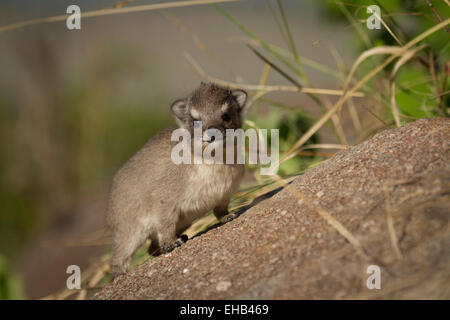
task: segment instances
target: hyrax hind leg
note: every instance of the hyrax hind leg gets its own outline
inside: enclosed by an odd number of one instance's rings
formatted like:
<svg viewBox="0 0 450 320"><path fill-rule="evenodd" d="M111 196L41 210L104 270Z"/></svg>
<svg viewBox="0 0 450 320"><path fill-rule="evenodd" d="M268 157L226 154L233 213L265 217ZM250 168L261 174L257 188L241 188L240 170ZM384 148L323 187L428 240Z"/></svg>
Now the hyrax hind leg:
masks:
<svg viewBox="0 0 450 320"><path fill-rule="evenodd" d="M126 273L130 265L133 255L136 251L146 240L148 235L142 230L129 230L129 229L125 231L121 230L117 230L114 234L113 242L112 247L112 256L110 262L111 272L114 278L122 274Z"/></svg>

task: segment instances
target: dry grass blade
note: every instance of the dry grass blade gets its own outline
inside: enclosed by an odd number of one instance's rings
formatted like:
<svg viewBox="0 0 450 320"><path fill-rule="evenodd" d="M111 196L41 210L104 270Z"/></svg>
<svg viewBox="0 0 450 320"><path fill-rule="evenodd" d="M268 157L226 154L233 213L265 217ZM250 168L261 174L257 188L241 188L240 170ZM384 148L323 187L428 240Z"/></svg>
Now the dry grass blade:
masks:
<svg viewBox="0 0 450 320"><path fill-rule="evenodd" d="M348 142L346 138L345 134L341 121L341 117L336 113L334 113L331 117L331 119L335 128L336 133L340 143L348 146ZM324 105L327 110L331 110L332 106L331 102L325 96L322 100Z"/></svg>
<svg viewBox="0 0 450 320"><path fill-rule="evenodd" d="M442 112L442 104L443 100L441 96L440 97L441 89L439 83L438 76L436 73L435 64L433 54L431 50L429 53L429 69L433 83L434 83L436 94L436 98L437 108L441 113L446 114ZM445 83L442 87L444 89L445 87Z"/></svg>
<svg viewBox="0 0 450 320"><path fill-rule="evenodd" d="M181 7L208 4L230 2L241 1L239 0L189 0L187 1L181 1L152 4L135 6L114 8L108 9L103 9L81 13L81 18L85 18L128 13L146 11ZM44 23L48 23L61 21L65 21L70 15L62 15L43 18L39 18L16 23L15 23L0 27L0 33L9 31L33 25Z"/></svg>
<svg viewBox="0 0 450 320"><path fill-rule="evenodd" d="M106 273L107 272L109 271L109 267L108 263L104 263L101 267L99 267L97 271L88 282L88 287L90 288L94 288L104 277Z"/></svg>
<svg viewBox="0 0 450 320"><path fill-rule="evenodd" d="M361 121L359 118L358 111L357 113L356 107L353 101L354 100L350 98L348 101L348 108L351 119L354 127L357 132L360 133L362 130L362 126Z"/></svg>
<svg viewBox="0 0 450 320"><path fill-rule="evenodd" d="M244 112L247 113L253 105L255 105L260 98L265 94L268 92L263 91L259 90L246 105ZM267 64L264 65L263 71L260 78L259 84L260 86L264 86L266 84L271 67L270 64L265 63ZM273 57L273 54L269 59L270 61Z"/></svg>
<svg viewBox="0 0 450 320"><path fill-rule="evenodd" d="M202 78L208 81L214 82L221 85L226 86L233 88L240 88L248 90L260 91L264 91L268 92L272 91L289 92L296 92L317 94L332 95L342 96L345 93L341 90L324 89L316 88L299 88L295 86L271 85L273 86L265 85L258 85L244 84L225 81L208 75L199 65L192 57L189 53L185 52L184 55L187 60L199 75ZM355 91L349 94L354 97L363 97L366 95L364 93Z"/></svg>
<svg viewBox="0 0 450 320"><path fill-rule="evenodd" d="M380 46L382 47L378 47L372 48L363 52L357 59L354 63L345 81L343 87L344 92L348 89L350 82L353 77L356 70L361 63L365 60L371 56L385 54L396 54L400 52L401 52L402 48L397 46Z"/></svg>
<svg viewBox="0 0 450 320"><path fill-rule="evenodd" d="M333 144L311 144L300 148L300 150L315 149L335 149L344 150L348 148L348 146L347 145Z"/></svg>
<svg viewBox="0 0 450 320"><path fill-rule="evenodd" d="M383 25L388 32L401 47L403 44L399 39L389 27L386 23L376 12L372 12L372 13Z"/></svg>
<svg viewBox="0 0 450 320"><path fill-rule="evenodd" d="M259 99L263 96L269 92L270 91L259 90L254 96L253 94L251 101L250 101L246 104L244 112L247 113L250 109L258 100Z"/></svg>
<svg viewBox="0 0 450 320"><path fill-rule="evenodd" d="M348 106L350 117L352 121L353 125L357 132L361 132L362 130L362 126L355 106L353 102L353 99L349 99L348 104ZM330 50L338 68L341 72L343 74L347 74L347 68L345 63L342 57L334 46L333 45L330 49Z"/></svg>
<svg viewBox="0 0 450 320"><path fill-rule="evenodd" d="M401 125L398 106L397 105L395 96L396 86L395 81L395 77L399 68L403 65L415 55L418 51L422 50L425 46L426 45L422 45L412 50L408 50L396 63L390 76L390 85L391 105L392 111L397 128Z"/></svg>
<svg viewBox="0 0 450 320"><path fill-rule="evenodd" d="M386 216L389 234L391 243L395 253L398 259L402 259L403 257L399 248L398 242L398 238L396 234L393 222L392 213L392 209L390 199L389 190L389 186L385 185L383 189L385 197Z"/></svg>
<svg viewBox="0 0 450 320"><path fill-rule="evenodd" d="M442 19L440 15L434 6L429 0L425 0L430 9L436 17L440 23L441 21L442 23ZM450 29L447 27L445 28L446 32L450 32ZM449 5L448 1L446 0L447 4L448 5Z"/></svg>
<svg viewBox="0 0 450 320"><path fill-rule="evenodd" d="M290 185L277 175L271 177L282 184L284 188L299 199L298 204L306 204L308 207L316 212L324 219L344 237L346 238L355 249L357 253L365 259L368 260L369 258L361 244L359 240L347 229L338 221L332 216L322 207L313 203L301 192Z"/></svg>
<svg viewBox="0 0 450 320"><path fill-rule="evenodd" d="M398 242L398 238L396 234L393 222L392 213L392 209L390 196L390 192L391 188L400 185L404 184L408 184L412 182L416 181L421 178L417 176L412 178L397 181L394 183L388 182L384 184L383 189L385 200L386 215L389 234L391 243L395 253L398 259L402 259L403 256L400 250ZM397 202L400 204L410 197L424 191L419 190L413 194L408 195L399 201Z"/></svg>

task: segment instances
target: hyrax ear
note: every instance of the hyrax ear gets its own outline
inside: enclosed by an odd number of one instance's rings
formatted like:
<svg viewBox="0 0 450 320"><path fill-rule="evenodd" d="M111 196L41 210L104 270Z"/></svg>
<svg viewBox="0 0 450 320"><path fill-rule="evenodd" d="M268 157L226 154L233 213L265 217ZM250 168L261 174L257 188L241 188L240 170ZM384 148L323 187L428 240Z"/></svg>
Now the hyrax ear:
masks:
<svg viewBox="0 0 450 320"><path fill-rule="evenodd" d="M176 119L182 121L185 119L187 112L187 105L185 100L183 99L179 99L172 103L171 108L172 113L175 115Z"/></svg>
<svg viewBox="0 0 450 320"><path fill-rule="evenodd" d="M239 110L241 111L244 107L247 100L247 93L244 91L240 89L237 89L232 91L232 94L236 100L239 106Z"/></svg>

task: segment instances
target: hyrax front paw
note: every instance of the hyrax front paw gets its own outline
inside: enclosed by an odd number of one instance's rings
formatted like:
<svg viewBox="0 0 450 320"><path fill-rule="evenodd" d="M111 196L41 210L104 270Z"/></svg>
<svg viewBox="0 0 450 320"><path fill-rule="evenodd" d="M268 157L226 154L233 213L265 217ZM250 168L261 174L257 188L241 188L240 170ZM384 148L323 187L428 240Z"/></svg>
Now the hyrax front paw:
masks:
<svg viewBox="0 0 450 320"><path fill-rule="evenodd" d="M238 217L238 214L236 212L232 212L224 216L220 219L220 222L224 224L231 221L237 217Z"/></svg>
<svg viewBox="0 0 450 320"><path fill-rule="evenodd" d="M181 235L180 238L179 238L171 245L175 248L180 246L188 240L188 237L185 235Z"/></svg>
<svg viewBox="0 0 450 320"><path fill-rule="evenodd" d="M166 253L170 252L177 247L181 246L184 243L188 240L188 237L185 235L181 235L180 238L176 239L172 244L164 246L161 246L160 249L162 253Z"/></svg>

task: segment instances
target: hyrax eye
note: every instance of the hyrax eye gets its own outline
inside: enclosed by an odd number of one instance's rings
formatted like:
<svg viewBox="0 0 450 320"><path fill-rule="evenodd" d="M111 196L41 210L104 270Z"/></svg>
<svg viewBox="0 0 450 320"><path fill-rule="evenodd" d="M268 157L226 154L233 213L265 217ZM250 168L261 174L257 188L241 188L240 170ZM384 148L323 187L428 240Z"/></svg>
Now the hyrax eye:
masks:
<svg viewBox="0 0 450 320"><path fill-rule="evenodd" d="M231 119L229 115L229 114L226 113L222 115L222 120L226 122L229 122Z"/></svg>

